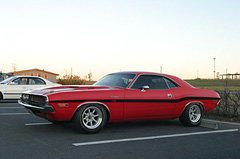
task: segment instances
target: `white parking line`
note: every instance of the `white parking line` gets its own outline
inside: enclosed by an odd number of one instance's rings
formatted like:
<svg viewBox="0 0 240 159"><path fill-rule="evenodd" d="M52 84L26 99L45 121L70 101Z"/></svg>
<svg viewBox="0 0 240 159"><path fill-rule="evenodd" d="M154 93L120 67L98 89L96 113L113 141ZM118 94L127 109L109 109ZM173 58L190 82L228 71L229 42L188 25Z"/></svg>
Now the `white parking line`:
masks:
<svg viewBox="0 0 240 159"><path fill-rule="evenodd" d="M0 113L0 116L11 115L27 115L31 113Z"/></svg>
<svg viewBox="0 0 240 159"><path fill-rule="evenodd" d="M29 126L43 125L49 125L54 123L29 123L24 125Z"/></svg>
<svg viewBox="0 0 240 159"><path fill-rule="evenodd" d="M73 146L78 146L95 145L101 144L116 143L123 142L136 141L151 140L155 139L170 138L176 137L191 136L198 135L209 134L222 133L231 132L235 132L239 130L237 129L230 129L228 130L219 130L213 131L197 132L191 133L175 134L169 135L155 136L145 137L133 138L121 139L111 140L95 141L91 142L77 143L72 143Z"/></svg>

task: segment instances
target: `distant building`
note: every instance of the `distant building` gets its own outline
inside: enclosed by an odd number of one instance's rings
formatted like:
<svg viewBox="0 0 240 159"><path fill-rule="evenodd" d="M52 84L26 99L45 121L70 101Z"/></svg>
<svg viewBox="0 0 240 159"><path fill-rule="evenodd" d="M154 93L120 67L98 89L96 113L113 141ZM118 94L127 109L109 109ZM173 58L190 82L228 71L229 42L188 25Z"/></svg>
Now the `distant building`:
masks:
<svg viewBox="0 0 240 159"><path fill-rule="evenodd" d="M227 73L229 74L225 74L219 75L223 77L222 78L223 80L225 75L225 79L231 79L229 78L233 79L237 79L235 80L240 79L240 74L238 72L234 74Z"/></svg>
<svg viewBox="0 0 240 159"><path fill-rule="evenodd" d="M9 73L4 73L0 72L0 81L2 81L12 76L14 75Z"/></svg>
<svg viewBox="0 0 240 159"><path fill-rule="evenodd" d="M48 71L42 70L35 68L37 69L32 69L19 71L11 72L14 76L36 76L44 78L52 82L56 83L56 77L60 75L59 74L53 73Z"/></svg>

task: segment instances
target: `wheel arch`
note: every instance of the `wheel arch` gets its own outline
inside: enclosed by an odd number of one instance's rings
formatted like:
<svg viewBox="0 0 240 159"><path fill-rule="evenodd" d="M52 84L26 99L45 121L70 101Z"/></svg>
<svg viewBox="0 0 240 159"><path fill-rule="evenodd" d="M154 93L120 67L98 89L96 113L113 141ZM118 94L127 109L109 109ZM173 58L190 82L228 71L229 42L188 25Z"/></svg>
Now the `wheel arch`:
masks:
<svg viewBox="0 0 240 159"><path fill-rule="evenodd" d="M3 94L0 90L0 100L3 100L4 98Z"/></svg>
<svg viewBox="0 0 240 159"><path fill-rule="evenodd" d="M96 105L100 105L106 110L107 114L107 122L109 122L111 117L110 111L106 104L100 102L88 101L90 102L85 102L80 104L76 109L73 114L71 120L72 121L75 115L78 110L79 109L83 106L85 105L89 105L93 104Z"/></svg>
<svg viewBox="0 0 240 159"><path fill-rule="evenodd" d="M192 101L188 103L187 103L184 108L181 114L182 115L186 108L191 104L195 104L201 107L203 113L204 111L204 104L200 101Z"/></svg>

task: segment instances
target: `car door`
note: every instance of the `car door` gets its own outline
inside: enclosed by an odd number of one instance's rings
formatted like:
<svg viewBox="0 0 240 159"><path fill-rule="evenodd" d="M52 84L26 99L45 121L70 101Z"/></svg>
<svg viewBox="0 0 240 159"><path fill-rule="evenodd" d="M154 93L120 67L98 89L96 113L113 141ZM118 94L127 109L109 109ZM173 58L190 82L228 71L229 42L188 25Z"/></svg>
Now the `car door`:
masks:
<svg viewBox="0 0 240 159"><path fill-rule="evenodd" d="M13 81L8 83L6 87L6 89L4 95L6 99L18 99L20 97L21 93L27 90L28 88L28 78L26 77L19 77L13 80Z"/></svg>
<svg viewBox="0 0 240 159"><path fill-rule="evenodd" d="M124 115L124 119L128 120L131 119L135 120L150 119L156 119L164 117L169 116L172 114L175 107L175 98L174 94L172 90L167 83L166 79L162 76L152 75L140 75L132 85L129 89L126 89L125 94Z"/></svg>

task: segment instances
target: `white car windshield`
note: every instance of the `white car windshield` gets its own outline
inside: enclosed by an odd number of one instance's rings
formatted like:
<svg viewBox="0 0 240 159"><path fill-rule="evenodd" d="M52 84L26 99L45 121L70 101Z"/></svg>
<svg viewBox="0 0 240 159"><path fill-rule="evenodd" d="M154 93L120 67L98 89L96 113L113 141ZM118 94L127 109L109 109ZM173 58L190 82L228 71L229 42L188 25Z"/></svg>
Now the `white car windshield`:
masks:
<svg viewBox="0 0 240 159"><path fill-rule="evenodd" d="M4 80L0 82L0 84L6 84L10 81L16 78L17 77L11 77L9 78Z"/></svg>
<svg viewBox="0 0 240 159"><path fill-rule="evenodd" d="M128 86L133 80L136 75L137 74L123 73L116 73L114 74L110 74L104 77L94 84L96 86L112 86L124 88L127 88Z"/></svg>

